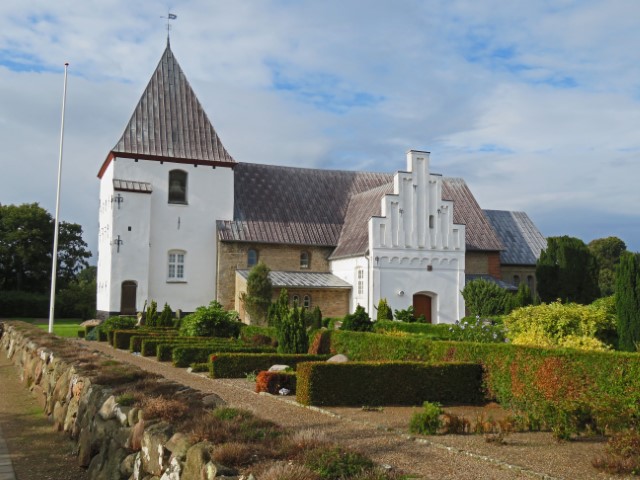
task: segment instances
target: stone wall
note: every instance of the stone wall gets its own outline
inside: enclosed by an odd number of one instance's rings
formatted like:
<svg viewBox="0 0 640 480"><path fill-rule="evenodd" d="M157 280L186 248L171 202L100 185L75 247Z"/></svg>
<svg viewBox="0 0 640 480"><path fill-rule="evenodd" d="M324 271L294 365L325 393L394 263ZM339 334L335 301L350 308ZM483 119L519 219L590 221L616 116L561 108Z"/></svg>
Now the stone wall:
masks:
<svg viewBox="0 0 640 480"><path fill-rule="evenodd" d="M48 336L21 322L0 323L0 347L17 367L21 379L33 392L56 429L67 435L76 443L77 461L80 466L88 469L88 477L93 480L156 480L243 479L236 471L212 461L213 445L207 442L192 443L187 435L176 431L172 424L156 419L146 419L139 408L119 405L113 387L98 383L100 366L109 364L107 357L76 346L55 337ZM191 403L198 402L197 413L202 416L203 409L214 408L224 403L219 397L212 395L203 398L202 394L177 384L162 382L163 389L175 387L172 397L188 399ZM129 376L135 367L129 367ZM65 359L65 351L70 352Z"/></svg>

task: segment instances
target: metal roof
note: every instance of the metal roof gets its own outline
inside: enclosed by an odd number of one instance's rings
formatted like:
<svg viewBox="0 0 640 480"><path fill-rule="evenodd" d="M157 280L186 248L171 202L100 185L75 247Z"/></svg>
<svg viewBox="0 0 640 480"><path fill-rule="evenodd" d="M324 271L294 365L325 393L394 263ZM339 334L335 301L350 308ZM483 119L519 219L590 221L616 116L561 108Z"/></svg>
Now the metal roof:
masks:
<svg viewBox="0 0 640 480"><path fill-rule="evenodd" d="M525 212L515 212L495 210L485 210L484 212L491 224L505 246L505 250L500 253L501 263L508 265L535 265L540 255L541 251L547 247L547 242L544 236L540 232Z"/></svg>
<svg viewBox="0 0 640 480"><path fill-rule="evenodd" d="M113 179L113 186L114 190L119 191L123 191L143 193L152 193L152 187L151 183L145 182L136 181L120 179Z"/></svg>
<svg viewBox="0 0 640 480"><path fill-rule="evenodd" d="M298 272L276 271L269 271L269 277L274 287L283 288L303 288L326 289L350 289L352 285L341 279L329 272ZM248 278L250 270L237 270L237 273L245 279Z"/></svg>
<svg viewBox="0 0 640 480"><path fill-rule="evenodd" d="M223 145L168 45L167 46L158 65L139 101L120 139L111 151L114 156L153 159L172 161L193 161L204 164L231 166L236 163Z"/></svg>

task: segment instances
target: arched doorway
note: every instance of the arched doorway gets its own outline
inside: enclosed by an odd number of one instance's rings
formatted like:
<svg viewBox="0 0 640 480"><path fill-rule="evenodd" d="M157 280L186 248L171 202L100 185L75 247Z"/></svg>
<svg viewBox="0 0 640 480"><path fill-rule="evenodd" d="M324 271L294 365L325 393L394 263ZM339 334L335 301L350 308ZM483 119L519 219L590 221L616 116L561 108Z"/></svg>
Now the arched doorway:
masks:
<svg viewBox="0 0 640 480"><path fill-rule="evenodd" d="M423 314L427 323L433 323L433 319L432 310L433 307L432 302L433 299L431 295L424 293L417 293L413 295L413 300L414 316L418 317Z"/></svg>
<svg viewBox="0 0 640 480"><path fill-rule="evenodd" d="M121 302L120 313L123 315L136 315L136 305L137 283L134 281L124 281L121 285Z"/></svg>

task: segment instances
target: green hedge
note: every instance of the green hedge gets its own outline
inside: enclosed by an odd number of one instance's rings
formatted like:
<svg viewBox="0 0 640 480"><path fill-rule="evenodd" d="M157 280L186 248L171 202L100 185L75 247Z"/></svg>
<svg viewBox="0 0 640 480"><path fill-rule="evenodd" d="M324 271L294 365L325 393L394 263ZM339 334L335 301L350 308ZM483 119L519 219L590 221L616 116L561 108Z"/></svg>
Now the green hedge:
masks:
<svg viewBox="0 0 640 480"><path fill-rule="evenodd" d="M300 362L325 361L329 356L325 355L285 354L261 353L252 354L248 353L222 353L215 355L215 358L210 359L210 376L213 378L240 378L249 373L264 370L268 370L273 364L285 364L295 369Z"/></svg>
<svg viewBox="0 0 640 480"><path fill-rule="evenodd" d="M178 344L183 345L187 344L210 343L214 341L217 341L225 343L237 342L237 340L229 339L217 339L209 337L184 337L178 336L164 337L161 336L157 337L147 337L142 339L140 349L141 356L157 356L157 346L161 344ZM170 358L165 359L169 360Z"/></svg>
<svg viewBox="0 0 640 480"><path fill-rule="evenodd" d="M22 291L0 290L0 311L3 317L8 318L14 317L47 318L49 315L50 298L48 294L42 294Z"/></svg>
<svg viewBox="0 0 640 480"><path fill-rule="evenodd" d="M146 331L140 330L137 335L134 335L130 338L129 347L128 347L131 352L141 352L142 346L142 341L146 339L161 339L170 340L178 337L177 335L162 331Z"/></svg>
<svg viewBox="0 0 640 480"><path fill-rule="evenodd" d="M269 337L274 340L276 339L276 331L275 327L271 327L252 325L248 325L244 324L241 328L239 338L247 342L251 341L252 337L259 335L265 336Z"/></svg>
<svg viewBox="0 0 640 480"><path fill-rule="evenodd" d="M179 367L186 367L193 363L199 363L207 361L212 354L231 352L234 353L264 353L275 352L275 348L263 347L242 347L224 346L213 345L209 346L184 346L173 348L172 358L174 366Z"/></svg>
<svg viewBox="0 0 640 480"><path fill-rule="evenodd" d="M435 340L447 340L451 339L450 325L446 324L411 323L399 321L377 320L373 325L373 331L376 333L381 333L387 331L399 331L414 334L419 334Z"/></svg>
<svg viewBox="0 0 640 480"><path fill-rule="evenodd" d="M640 355L636 353L610 352L588 352L577 350L547 349L500 344L442 341L431 341L417 337L394 337L368 333L330 331L322 333L322 342L315 342L328 352L346 354L351 360L364 361L406 360L431 362L448 361L482 363L484 371L484 382L488 397L527 416L533 421L550 428L575 428L590 423L592 428L613 430L632 425L640 416Z"/></svg>
<svg viewBox="0 0 640 480"><path fill-rule="evenodd" d="M156 348L156 359L161 362L166 361L171 361L173 357L173 350L178 347L183 347L187 348L192 347L212 347L224 350L230 349L250 347L250 346L236 341L230 342L211 340L207 341L189 342L183 342L179 341L162 343L158 344Z"/></svg>
<svg viewBox="0 0 640 480"><path fill-rule="evenodd" d="M304 405L335 406L382 405L420 405L425 401L448 403L478 404L485 400L482 387L482 368L479 364L467 363L443 363L431 364L416 362L350 362L344 363L311 362L299 364L297 368L297 385L296 400Z"/></svg>

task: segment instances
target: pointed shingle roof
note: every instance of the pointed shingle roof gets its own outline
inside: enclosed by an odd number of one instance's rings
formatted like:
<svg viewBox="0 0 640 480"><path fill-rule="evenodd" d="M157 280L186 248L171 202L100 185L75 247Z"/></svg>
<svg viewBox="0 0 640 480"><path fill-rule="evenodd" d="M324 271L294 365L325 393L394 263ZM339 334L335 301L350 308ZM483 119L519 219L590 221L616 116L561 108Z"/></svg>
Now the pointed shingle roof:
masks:
<svg viewBox="0 0 640 480"><path fill-rule="evenodd" d="M114 156L119 157L136 158L222 166L234 166L235 162L223 145L195 94L168 44L120 139L111 151L106 163Z"/></svg>

